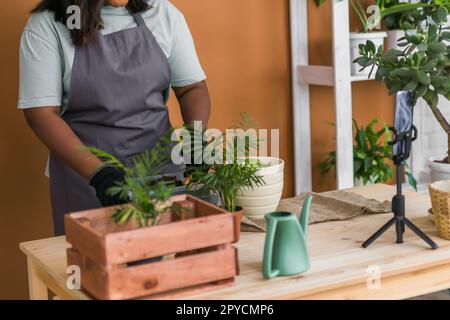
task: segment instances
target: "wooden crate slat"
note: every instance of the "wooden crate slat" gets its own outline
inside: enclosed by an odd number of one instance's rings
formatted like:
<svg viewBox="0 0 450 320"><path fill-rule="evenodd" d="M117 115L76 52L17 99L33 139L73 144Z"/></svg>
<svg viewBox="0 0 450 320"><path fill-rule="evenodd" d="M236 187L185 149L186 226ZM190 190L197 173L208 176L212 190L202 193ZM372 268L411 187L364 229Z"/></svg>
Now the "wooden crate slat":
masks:
<svg viewBox="0 0 450 320"><path fill-rule="evenodd" d="M147 295L176 296L189 292L208 290L232 283L236 274L239 273L237 251L232 245L237 239L234 231L235 217L230 213L195 197L186 196L171 198L176 202L186 211L180 211L179 217L171 213L162 218L159 225L139 229L132 221L125 225L116 225L111 217L117 207L110 207L70 214L65 217L67 240L73 246L67 250L67 261L69 265L76 265L80 267L81 273L82 287L97 299L128 299ZM174 259L167 259L157 262L146 262L142 261L149 258L166 256L176 254ZM132 266L128 263L140 261L143 263Z"/></svg>
<svg viewBox="0 0 450 320"><path fill-rule="evenodd" d="M182 221L160 226L120 233L110 234L105 237L106 259L106 264L111 265L129 262L181 252L234 242L234 220L232 215L228 214L220 214L218 215L205 217Z"/></svg>
<svg viewBox="0 0 450 320"><path fill-rule="evenodd" d="M72 249L67 249L66 253L67 255L67 261L68 265L75 265L79 267L81 271L81 286L97 299L108 300L110 299L108 280L106 271L100 270L96 264L92 262L89 258L81 255L76 251Z"/></svg>
<svg viewBox="0 0 450 320"><path fill-rule="evenodd" d="M76 246L76 249L82 251L84 255L88 256L101 264L106 264L106 255L104 243L103 239L90 229L86 227L80 222L69 215L65 215L65 220L66 238L69 243Z"/></svg>
<svg viewBox="0 0 450 320"><path fill-rule="evenodd" d="M195 199L196 211L197 216L200 217L209 216L211 211L211 205L208 203L199 199ZM226 213L228 212L220 208L217 208L219 212Z"/></svg>
<svg viewBox="0 0 450 320"><path fill-rule="evenodd" d="M146 297L143 299L160 300L171 300L180 299L184 297L200 294L203 294L212 291L220 290L234 285L234 278L226 279L209 283L181 289L174 290L158 294L153 295L150 297Z"/></svg>
<svg viewBox="0 0 450 320"><path fill-rule="evenodd" d="M112 299L126 299L138 296L150 295L203 284L226 279L233 278L237 273L235 254L236 249L231 246L224 249L194 255L181 258L148 264L140 266L122 269L108 271L111 296Z"/></svg>
<svg viewBox="0 0 450 320"><path fill-rule="evenodd" d="M96 298L105 300L116 299L128 299L143 296L158 294L155 298L161 299L168 296L179 296L186 292L192 292L208 290L208 287L215 288L230 285L230 280L238 274L236 255L236 249L230 245L222 249L171 260L150 263L140 266L103 270L87 257L84 257L72 249L67 249L67 259L69 264L78 266L82 269L81 278L82 287ZM226 279L225 283L219 282Z"/></svg>

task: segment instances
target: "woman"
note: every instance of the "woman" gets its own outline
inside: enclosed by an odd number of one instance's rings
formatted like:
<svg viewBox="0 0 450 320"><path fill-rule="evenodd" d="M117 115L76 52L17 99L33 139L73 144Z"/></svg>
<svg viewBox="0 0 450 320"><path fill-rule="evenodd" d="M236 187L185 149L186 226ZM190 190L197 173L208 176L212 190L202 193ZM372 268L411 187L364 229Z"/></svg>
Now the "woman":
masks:
<svg viewBox="0 0 450 320"><path fill-rule="evenodd" d="M197 57L191 34L182 14L167 0L43 0L33 11L22 36L20 51L20 95L19 108L23 109L26 120L37 136L50 150L49 168L51 197L55 234L64 234L63 216L67 213L121 203L119 199L108 195L106 191L117 182L123 180L123 172L104 165L100 159L90 156L84 147L93 146L113 154L124 162L130 162L133 157L154 147L159 139L170 127L166 102L171 85L179 102L184 122L189 125L194 121L202 121L206 126L210 110L210 101L203 71ZM80 24L78 29L69 27L73 22L73 4L80 8Z"/></svg>

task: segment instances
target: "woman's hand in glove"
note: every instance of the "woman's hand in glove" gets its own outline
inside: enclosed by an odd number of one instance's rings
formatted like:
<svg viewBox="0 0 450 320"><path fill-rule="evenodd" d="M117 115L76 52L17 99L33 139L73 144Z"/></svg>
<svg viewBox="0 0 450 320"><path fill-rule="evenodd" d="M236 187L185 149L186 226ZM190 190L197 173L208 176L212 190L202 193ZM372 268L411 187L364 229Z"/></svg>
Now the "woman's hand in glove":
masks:
<svg viewBox="0 0 450 320"><path fill-rule="evenodd" d="M123 182L125 178L125 174L123 170L110 166L103 166L94 173L91 178L89 182L90 185L95 188L97 196L100 202L104 207L117 205L127 203L127 201L118 195L112 195L108 192L111 187L117 186L117 184Z"/></svg>

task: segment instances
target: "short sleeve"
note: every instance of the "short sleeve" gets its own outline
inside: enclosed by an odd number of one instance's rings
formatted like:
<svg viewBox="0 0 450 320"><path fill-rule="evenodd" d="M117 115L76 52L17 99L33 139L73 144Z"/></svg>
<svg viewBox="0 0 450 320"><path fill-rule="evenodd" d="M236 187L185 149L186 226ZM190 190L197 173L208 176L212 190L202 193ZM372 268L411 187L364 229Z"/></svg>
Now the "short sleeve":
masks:
<svg viewBox="0 0 450 320"><path fill-rule="evenodd" d="M20 44L20 70L19 99L18 108L23 109L36 107L53 106L61 106L62 102L63 88L63 84L61 54L57 44L26 28L22 36Z"/></svg>
<svg viewBox="0 0 450 320"><path fill-rule="evenodd" d="M182 13L177 10L174 19L175 19L173 33L174 31L172 46L170 52L169 58L168 58L172 73L171 85L174 87L181 87L197 83L206 79L205 74L201 66L196 50L192 36L186 21Z"/></svg>

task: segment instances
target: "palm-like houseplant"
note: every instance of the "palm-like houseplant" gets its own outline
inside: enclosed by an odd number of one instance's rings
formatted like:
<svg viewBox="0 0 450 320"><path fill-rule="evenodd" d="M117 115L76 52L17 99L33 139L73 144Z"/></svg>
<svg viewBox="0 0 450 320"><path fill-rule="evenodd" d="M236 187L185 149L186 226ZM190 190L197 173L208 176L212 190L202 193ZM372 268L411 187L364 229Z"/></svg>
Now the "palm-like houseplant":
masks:
<svg viewBox="0 0 450 320"><path fill-rule="evenodd" d="M94 148L87 148L91 153L103 160L105 165L112 166L124 172L125 176L124 180L108 190L111 195L118 196L130 205L119 206L116 210L113 218L117 224L125 224L132 220L136 221L140 227L145 227L156 224L160 221L161 217L173 211L178 212L179 208L169 200L173 194L175 186L167 181L153 181L151 177L157 176L168 160L168 142L167 138L163 138L159 144L153 149L137 156L134 160L134 165L130 167L126 166L118 159L114 156L104 151Z"/></svg>
<svg viewBox="0 0 450 320"><path fill-rule="evenodd" d="M211 164L207 165L203 165L191 166L188 171L188 179L189 183L188 188L190 190L200 185L210 192L218 195L223 208L230 212L234 212L239 211L236 201L238 190L245 188L251 189L264 185L264 179L258 175L258 171L262 166L260 162L250 158L251 150L257 147L259 141L237 135L231 140L221 138L206 142L201 143L202 149L200 154L204 154L205 149L213 150L211 154L214 158L218 151L220 161L215 161ZM238 122L232 129L244 129L253 122L246 113L241 113L242 122ZM238 147L243 144L244 149ZM204 137L197 137L202 139Z"/></svg>

